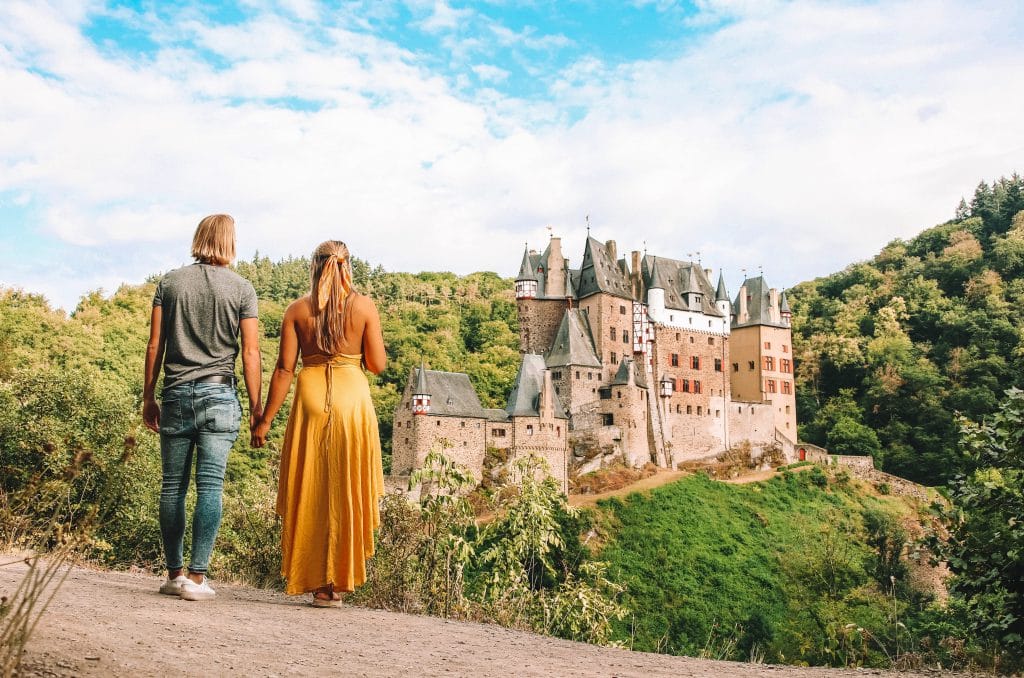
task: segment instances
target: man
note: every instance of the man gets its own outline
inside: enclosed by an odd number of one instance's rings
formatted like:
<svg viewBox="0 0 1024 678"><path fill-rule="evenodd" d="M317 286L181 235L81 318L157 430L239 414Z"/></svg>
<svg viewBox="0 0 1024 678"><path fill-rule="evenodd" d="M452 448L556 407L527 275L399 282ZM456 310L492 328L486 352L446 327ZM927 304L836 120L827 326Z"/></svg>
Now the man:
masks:
<svg viewBox="0 0 1024 678"><path fill-rule="evenodd" d="M158 285L153 302L150 337L146 352L143 415L144 423L161 437L162 481L159 516L168 577L159 592L189 600L209 600L216 596L205 575L221 520L223 482L228 455L239 432L241 412L235 381L235 365L241 336L244 381L250 404L250 426L259 419L262 410L257 298L253 285L227 267L235 258L235 224L231 216L221 214L204 217L195 232L191 253L196 263L167 273ZM186 520L185 501L194 454L197 498L193 519L191 555L187 577L184 572L183 547ZM161 404L155 400L155 388L162 364L164 376Z"/></svg>

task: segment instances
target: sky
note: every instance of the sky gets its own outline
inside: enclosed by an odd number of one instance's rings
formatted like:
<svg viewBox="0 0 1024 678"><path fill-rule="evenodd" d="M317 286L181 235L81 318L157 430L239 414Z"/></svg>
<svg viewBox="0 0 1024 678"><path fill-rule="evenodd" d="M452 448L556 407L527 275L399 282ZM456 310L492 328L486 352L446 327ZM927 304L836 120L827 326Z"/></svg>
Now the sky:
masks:
<svg viewBox="0 0 1024 678"><path fill-rule="evenodd" d="M969 199L977 183L1024 170L1024 2L881 2L742 0L546 0L459 2L440 0L244 0L236 2L53 0L1 0L0 5L0 285L43 294L70 312L84 293L114 290L188 263L192 233L202 216L226 211L237 219L239 258L303 256L325 239L343 239L355 256L391 271L517 272L525 244L542 251L551 235L560 236L571 266L579 266L586 235L616 241L619 253L641 250L722 270L733 294L744 274L763 274L780 289L871 257L886 244L951 218L962 195Z"/></svg>

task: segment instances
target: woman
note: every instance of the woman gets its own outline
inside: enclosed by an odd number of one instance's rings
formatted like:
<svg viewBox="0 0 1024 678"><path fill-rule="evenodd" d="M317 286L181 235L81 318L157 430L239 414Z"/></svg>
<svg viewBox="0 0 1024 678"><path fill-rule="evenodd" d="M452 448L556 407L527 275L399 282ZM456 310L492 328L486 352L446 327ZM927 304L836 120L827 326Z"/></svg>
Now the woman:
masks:
<svg viewBox="0 0 1024 678"><path fill-rule="evenodd" d="M288 394L299 355L303 360L282 449L277 511L282 518L282 574L287 580L286 593L294 595L313 592L313 606L333 606L341 599L337 592L351 592L366 579L365 561L373 554L373 531L379 524L378 500L383 494L383 477L378 427L363 367L377 375L385 368L386 358L377 309L370 299L353 291L351 261L347 246L339 241L327 241L318 246L311 259L311 292L289 305L282 322L280 350L262 419L251 434L253 447L262 447L274 417Z"/></svg>

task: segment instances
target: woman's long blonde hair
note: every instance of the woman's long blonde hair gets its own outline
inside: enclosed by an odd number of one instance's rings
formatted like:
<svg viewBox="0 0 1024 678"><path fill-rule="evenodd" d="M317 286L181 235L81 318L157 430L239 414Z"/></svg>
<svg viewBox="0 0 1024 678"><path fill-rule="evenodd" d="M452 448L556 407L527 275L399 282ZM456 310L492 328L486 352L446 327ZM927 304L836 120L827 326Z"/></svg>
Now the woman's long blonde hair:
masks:
<svg viewBox="0 0 1024 678"><path fill-rule="evenodd" d="M354 289L350 256L347 245L342 241L330 240L322 243L314 250L311 262L311 299L315 315L314 322L317 347L326 354L337 353L344 339L348 300Z"/></svg>

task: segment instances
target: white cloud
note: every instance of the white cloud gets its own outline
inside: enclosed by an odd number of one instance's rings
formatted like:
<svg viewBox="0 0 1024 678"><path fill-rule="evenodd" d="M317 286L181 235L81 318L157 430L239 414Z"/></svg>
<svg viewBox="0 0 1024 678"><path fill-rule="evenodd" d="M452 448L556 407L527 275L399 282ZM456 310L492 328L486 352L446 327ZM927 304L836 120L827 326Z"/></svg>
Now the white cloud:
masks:
<svg viewBox="0 0 1024 678"><path fill-rule="evenodd" d="M494 89L507 80L501 65L478 63L472 69L491 86L467 98L442 74L430 71L412 52L360 30L351 15L311 30L298 2L282 17L265 12L236 27L218 27L192 16L160 29L175 36L152 58L131 60L102 53L80 35L84 6L10 0L0 5L0 187L37 208L34 229L90 253L138 251L129 263L88 257L56 287L65 306L86 289L171 268L185 260L193 227L204 214L225 210L238 218L240 254L301 255L327 237L345 238L357 255L393 270L515 271L523 239L542 246L551 224L576 264L581 252L585 215L590 213L595 237L618 239L620 252L643 247L673 257L700 250L704 263L727 269L732 287L740 269L759 266L779 286L827 273L950 216L958 198L979 181L1020 169L1024 132L1016 117L1024 105L1018 10L993 5L979 9L937 2L855 6L809 3L703 2L708 25L729 19L677 58L612 65L585 54L560 73L544 75L552 90L550 100L516 99ZM5 283L42 285L43 275L27 263ZM191 44L228 57L228 67L216 69ZM270 101L289 98L313 102L312 110L289 110ZM440 31L449 6L435 2L427 6Z"/></svg>

